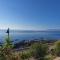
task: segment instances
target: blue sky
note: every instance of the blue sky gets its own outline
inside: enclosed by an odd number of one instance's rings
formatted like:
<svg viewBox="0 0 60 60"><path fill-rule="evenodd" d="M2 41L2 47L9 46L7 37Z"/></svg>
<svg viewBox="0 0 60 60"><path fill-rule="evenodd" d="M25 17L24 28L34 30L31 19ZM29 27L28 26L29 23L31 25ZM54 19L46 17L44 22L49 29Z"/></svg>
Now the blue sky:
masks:
<svg viewBox="0 0 60 60"><path fill-rule="evenodd" d="M60 29L60 0L0 0L0 29L7 29L9 26L10 29L14 29L27 30L38 30L53 29Z"/></svg>

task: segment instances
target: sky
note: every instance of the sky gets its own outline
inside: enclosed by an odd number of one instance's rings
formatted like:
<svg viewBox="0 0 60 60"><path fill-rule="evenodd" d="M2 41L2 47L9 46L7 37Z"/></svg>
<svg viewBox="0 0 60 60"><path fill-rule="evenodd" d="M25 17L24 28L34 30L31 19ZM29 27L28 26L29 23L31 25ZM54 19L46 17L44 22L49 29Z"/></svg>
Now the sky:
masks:
<svg viewBox="0 0 60 60"><path fill-rule="evenodd" d="M0 29L7 29L9 27L11 29L28 30L39 30L54 29L60 29L60 0L0 0Z"/></svg>

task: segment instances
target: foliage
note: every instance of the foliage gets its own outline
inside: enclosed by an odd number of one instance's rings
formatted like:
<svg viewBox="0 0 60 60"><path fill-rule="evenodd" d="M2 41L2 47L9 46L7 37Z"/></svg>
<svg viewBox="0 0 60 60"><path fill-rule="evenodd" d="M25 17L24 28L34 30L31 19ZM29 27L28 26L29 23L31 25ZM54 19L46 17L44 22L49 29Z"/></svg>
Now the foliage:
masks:
<svg viewBox="0 0 60 60"><path fill-rule="evenodd" d="M40 43L36 43L32 45L32 49L33 53L32 51L34 57L37 58L43 58L48 52L48 46L49 45Z"/></svg>
<svg viewBox="0 0 60 60"><path fill-rule="evenodd" d="M55 42L55 47L54 48L55 50L55 54L58 56L60 56L60 41L56 41L58 42Z"/></svg>
<svg viewBox="0 0 60 60"><path fill-rule="evenodd" d="M4 48L13 48L13 47L10 37L9 37L5 39L5 43L3 45Z"/></svg>
<svg viewBox="0 0 60 60"><path fill-rule="evenodd" d="M25 59L29 59L31 57L31 53L29 52L23 52L25 53L21 54L21 58L24 60Z"/></svg>
<svg viewBox="0 0 60 60"><path fill-rule="evenodd" d="M1 46L0 47L0 59L3 60L7 60L9 59L12 60L10 59L12 55L11 49L12 51L12 47L13 47L11 42L10 39L11 38L6 38L5 43Z"/></svg>
<svg viewBox="0 0 60 60"><path fill-rule="evenodd" d="M48 55L44 57L44 60L53 60L55 57L51 55Z"/></svg>

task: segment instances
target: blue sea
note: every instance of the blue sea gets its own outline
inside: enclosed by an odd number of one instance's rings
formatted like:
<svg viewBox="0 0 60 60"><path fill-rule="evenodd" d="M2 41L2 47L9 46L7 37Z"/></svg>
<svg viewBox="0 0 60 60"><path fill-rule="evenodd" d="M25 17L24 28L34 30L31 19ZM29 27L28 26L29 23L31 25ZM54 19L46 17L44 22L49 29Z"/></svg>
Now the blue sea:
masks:
<svg viewBox="0 0 60 60"><path fill-rule="evenodd" d="M10 32L10 37L13 42L16 43L22 40L32 40L36 39L39 40L37 39L41 40L39 39L44 38L45 40L48 39L49 40L54 39L52 40L56 39L54 40L59 39L60 39L60 31L22 31L16 30L18 31L12 30ZM6 37L7 37L7 35L6 30L0 30L0 42L4 42Z"/></svg>

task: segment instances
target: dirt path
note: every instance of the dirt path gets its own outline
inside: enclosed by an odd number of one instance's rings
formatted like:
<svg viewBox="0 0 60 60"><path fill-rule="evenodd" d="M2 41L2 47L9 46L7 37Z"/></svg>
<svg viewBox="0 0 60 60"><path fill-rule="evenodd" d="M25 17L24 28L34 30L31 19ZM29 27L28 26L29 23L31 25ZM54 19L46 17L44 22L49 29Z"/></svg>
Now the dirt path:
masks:
<svg viewBox="0 0 60 60"><path fill-rule="evenodd" d="M60 57L57 57L53 60L60 60Z"/></svg>

